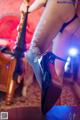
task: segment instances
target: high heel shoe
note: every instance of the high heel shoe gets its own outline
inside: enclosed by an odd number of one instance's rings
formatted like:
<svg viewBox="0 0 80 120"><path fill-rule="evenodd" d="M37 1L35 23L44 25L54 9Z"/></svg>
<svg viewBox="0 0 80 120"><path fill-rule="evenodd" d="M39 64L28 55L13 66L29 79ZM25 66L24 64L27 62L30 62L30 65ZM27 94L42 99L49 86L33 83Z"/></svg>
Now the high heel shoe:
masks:
<svg viewBox="0 0 80 120"><path fill-rule="evenodd" d="M42 112L44 115L54 106L61 94L62 89L60 85L58 84L56 84L58 83L53 81L55 81L51 74L50 69L50 65L49 64L55 65L54 64L54 60L55 62L56 57L53 53L50 52L46 53L43 57L41 61L41 66L43 75L42 86L42 96L41 103L42 107L41 105Z"/></svg>

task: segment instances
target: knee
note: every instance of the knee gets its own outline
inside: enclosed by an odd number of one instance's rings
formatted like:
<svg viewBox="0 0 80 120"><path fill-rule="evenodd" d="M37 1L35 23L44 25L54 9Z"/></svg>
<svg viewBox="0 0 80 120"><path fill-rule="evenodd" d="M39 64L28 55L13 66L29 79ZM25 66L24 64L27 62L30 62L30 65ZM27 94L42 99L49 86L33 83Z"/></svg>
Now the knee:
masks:
<svg viewBox="0 0 80 120"><path fill-rule="evenodd" d="M25 56L26 54L26 58L30 64L34 62L37 62L40 55L40 51L39 48L35 47L35 48L30 49L26 52Z"/></svg>

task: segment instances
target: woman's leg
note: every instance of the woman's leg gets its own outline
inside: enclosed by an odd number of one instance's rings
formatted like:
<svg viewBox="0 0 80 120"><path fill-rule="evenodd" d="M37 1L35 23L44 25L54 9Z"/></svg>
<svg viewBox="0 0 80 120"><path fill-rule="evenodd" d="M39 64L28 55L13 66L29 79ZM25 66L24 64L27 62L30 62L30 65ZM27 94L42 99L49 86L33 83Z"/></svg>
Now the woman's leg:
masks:
<svg viewBox="0 0 80 120"><path fill-rule="evenodd" d="M28 62L31 66L35 75L41 89L42 89L42 74L38 60L39 55L38 57L39 54L39 50L34 47L32 48L34 49L30 49L26 54L26 58L28 61Z"/></svg>
<svg viewBox="0 0 80 120"><path fill-rule="evenodd" d="M48 2L44 11L41 18L39 23L37 27L33 36L32 42L31 43L30 48L26 55L27 58L30 64L31 64L35 74L40 86L41 86L42 77L41 73L42 75L38 61L39 56L43 53L44 53L47 48L49 47L50 43L52 40L52 38L54 38L60 29L64 21L63 21L58 12L59 12L58 10L56 11L57 7L56 9L53 9L54 5L54 2L52 1L48 1ZM56 12L56 15L55 13Z"/></svg>

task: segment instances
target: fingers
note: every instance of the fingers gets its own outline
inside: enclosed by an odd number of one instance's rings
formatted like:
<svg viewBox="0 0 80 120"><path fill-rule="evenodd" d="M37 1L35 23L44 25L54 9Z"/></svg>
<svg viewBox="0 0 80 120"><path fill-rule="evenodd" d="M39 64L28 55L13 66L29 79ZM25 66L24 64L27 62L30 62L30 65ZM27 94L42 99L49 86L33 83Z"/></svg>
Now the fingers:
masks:
<svg viewBox="0 0 80 120"><path fill-rule="evenodd" d="M21 79L19 75L17 81L19 84L21 81Z"/></svg>
<svg viewBox="0 0 80 120"><path fill-rule="evenodd" d="M22 12L26 13L27 12L27 8L29 5L29 0L24 0L21 5L20 8L20 12Z"/></svg>
<svg viewBox="0 0 80 120"><path fill-rule="evenodd" d="M27 8L29 5L29 0L24 0L20 7L20 14L21 12L20 17L20 22L17 28L17 30L19 33L22 29L24 19L25 15L26 14L28 9Z"/></svg>
<svg viewBox="0 0 80 120"><path fill-rule="evenodd" d="M30 4L26 4L23 2L20 7L20 12L22 12L26 13L27 11L27 6Z"/></svg>
<svg viewBox="0 0 80 120"><path fill-rule="evenodd" d="M29 8L28 12L32 12L36 10L45 5L45 4L47 0L35 0ZM29 6L29 2L28 1L30 0L23 0L25 1L21 4L20 9L20 11L26 13L27 11L27 6Z"/></svg>
<svg viewBox="0 0 80 120"><path fill-rule="evenodd" d="M22 75L19 75L17 81L20 85L21 82L23 77Z"/></svg>

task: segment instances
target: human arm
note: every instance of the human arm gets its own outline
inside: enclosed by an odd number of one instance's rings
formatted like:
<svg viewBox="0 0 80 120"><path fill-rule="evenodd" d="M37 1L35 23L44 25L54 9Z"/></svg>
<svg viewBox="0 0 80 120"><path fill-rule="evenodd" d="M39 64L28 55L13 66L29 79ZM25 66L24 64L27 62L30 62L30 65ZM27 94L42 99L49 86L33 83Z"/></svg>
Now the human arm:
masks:
<svg viewBox="0 0 80 120"><path fill-rule="evenodd" d="M35 0L30 6L28 10L28 12L32 12L36 10L45 5L45 4L47 0ZM24 0L21 5L20 7L20 11L23 11L25 13L27 11L27 7L28 3L27 0Z"/></svg>

